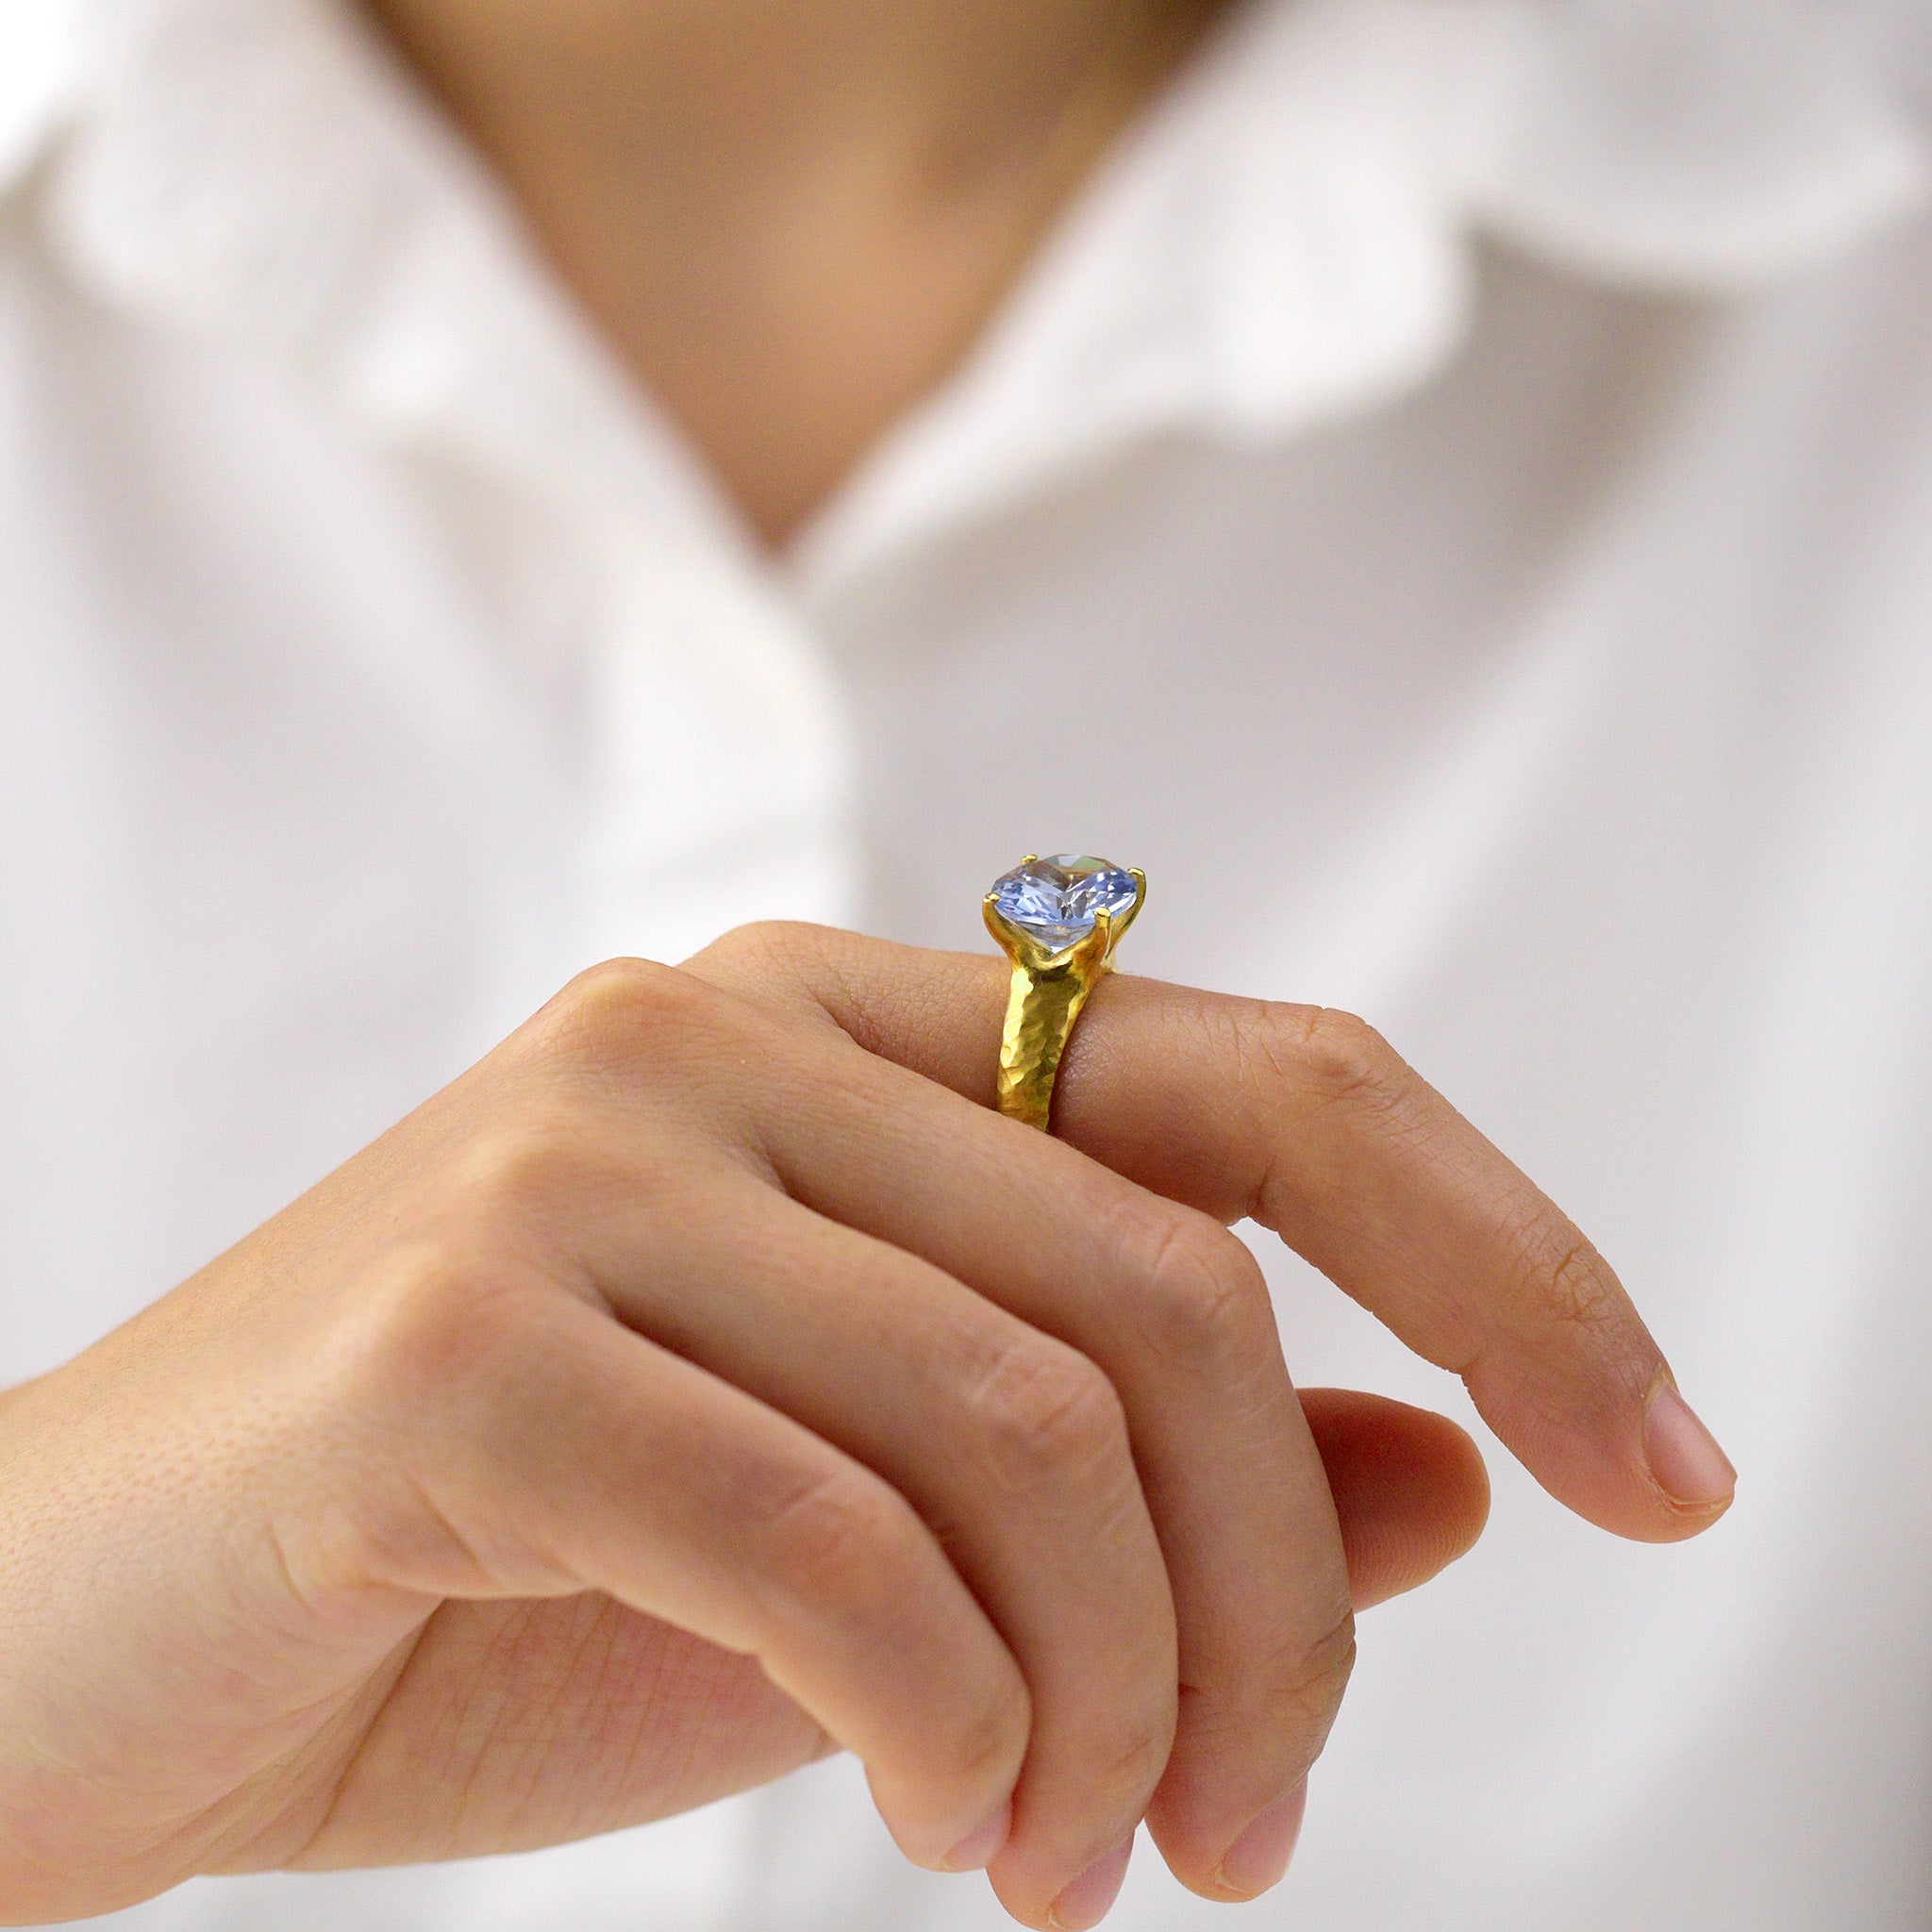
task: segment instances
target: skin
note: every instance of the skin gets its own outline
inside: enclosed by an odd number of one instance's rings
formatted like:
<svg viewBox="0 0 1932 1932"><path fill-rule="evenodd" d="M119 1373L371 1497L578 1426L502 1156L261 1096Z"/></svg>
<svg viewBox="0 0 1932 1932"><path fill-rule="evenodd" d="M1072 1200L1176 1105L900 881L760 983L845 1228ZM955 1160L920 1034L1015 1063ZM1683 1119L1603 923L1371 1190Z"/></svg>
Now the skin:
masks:
<svg viewBox="0 0 1932 1932"><path fill-rule="evenodd" d="M540 1845L648 1819L761 1782L836 1746L864 1759L880 1810L907 1856L940 1870L986 1863L1001 1901L1028 1926L1094 1923L1141 1819L1181 1880L1209 1897L1243 1897L1279 1874L1230 1856L1254 1823L1284 1862L1304 1778L1333 1721L1353 1657L1352 1607L1417 1584L1474 1541L1487 1505L1480 1461L1453 1424L1369 1395L1292 1390L1257 1265L1224 1224L1252 1214L1468 1386L1486 1420L1559 1500L1617 1534L1662 1541L1701 1531L1728 1503L1728 1466L1690 1495L1669 1371L1612 1273L1564 1215L1358 1020L1117 977L1097 991L1064 1064L1053 1138L991 1111L1006 964L783 925L738 932L680 970L620 960L585 974L472 1071L202 1274L0 1409L0 1891L11 1924L92 1915L202 1872L420 1861Z"/></svg>
<svg viewBox="0 0 1932 1932"><path fill-rule="evenodd" d="M959 362L1081 179L1220 11L1224 0L367 0L375 16L511 192L537 242L603 337L680 429L758 534L775 546L792 537L884 432Z"/></svg>

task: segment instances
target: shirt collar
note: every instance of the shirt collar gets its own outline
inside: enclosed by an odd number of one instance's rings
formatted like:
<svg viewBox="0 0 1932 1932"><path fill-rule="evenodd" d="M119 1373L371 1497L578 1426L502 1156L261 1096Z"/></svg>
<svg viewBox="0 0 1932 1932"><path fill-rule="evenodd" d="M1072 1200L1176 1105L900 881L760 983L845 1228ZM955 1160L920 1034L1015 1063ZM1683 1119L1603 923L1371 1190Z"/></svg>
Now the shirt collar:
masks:
<svg viewBox="0 0 1932 1932"><path fill-rule="evenodd" d="M234 338L296 372L377 435L464 461L599 523L656 532L666 546L740 544L742 533L691 464L664 460L673 434L608 358L545 271L505 196L357 10L339 0L53 0L75 24L62 42L73 53L48 78L66 92L60 108L31 117L58 134L42 209L47 230L94 289L179 328Z"/></svg>
<svg viewBox="0 0 1932 1932"><path fill-rule="evenodd" d="M1886 52L1903 53L1904 18L1893 0L1829 8L1814 0L1569 0L1555 9L1510 0L1515 67L1502 135L1471 205L1477 219L1503 236L1590 273L1654 287L1716 291L1765 283L1801 270L1877 230L1922 197L1928 178L1928 146L1904 103L1910 69Z"/></svg>
<svg viewBox="0 0 1932 1932"><path fill-rule="evenodd" d="M1077 466L1137 435L1180 426L1241 440L1276 436L1374 404L1422 380L1454 352L1467 321L1471 240L1485 232L1596 276L1691 291L1728 291L1791 273L1890 221L1924 191L1926 145L1881 80L1882 61L1825 0L1250 0L1091 183L962 375L899 429L799 549L806 581L834 579L861 555ZM431 441L601 510L643 508L670 540L742 538L691 465L662 460L672 438L560 300L493 188L342 0L0 0L0 167L20 165L63 129L45 211L53 230L99 286L184 325L237 331L310 373L352 412L391 434Z"/></svg>
<svg viewBox="0 0 1932 1932"><path fill-rule="evenodd" d="M836 585L858 559L1085 464L1136 436L1178 430L1239 441L1279 438L1378 404L1420 384L1451 358L1468 327L1474 242L1484 235L1598 279L1696 294L1735 293L1796 273L1885 226L1921 199L1929 175L1927 142L1880 80L1881 60L1840 14L1802 0L1260 0L1243 11L1105 168L967 370L896 434L803 545L808 578Z"/></svg>

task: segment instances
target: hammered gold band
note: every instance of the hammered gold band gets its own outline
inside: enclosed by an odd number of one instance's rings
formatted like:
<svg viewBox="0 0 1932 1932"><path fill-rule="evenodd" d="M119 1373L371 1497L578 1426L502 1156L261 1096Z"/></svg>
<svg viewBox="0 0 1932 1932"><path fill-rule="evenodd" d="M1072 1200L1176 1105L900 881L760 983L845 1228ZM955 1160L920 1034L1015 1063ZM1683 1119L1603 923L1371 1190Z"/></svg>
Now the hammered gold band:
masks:
<svg viewBox="0 0 1932 1932"><path fill-rule="evenodd" d="M997 1076L996 1104L1003 1115L1049 1131L1055 1084L1060 1062L1086 1001L1112 965L1113 950L1145 901L1145 876L1138 868L1108 868L1108 872L1132 878L1134 890L1130 905L1074 915L1074 924L1030 927L1001 906L999 886L987 894L982 906L988 929L1013 963ZM1063 858L1043 862L1049 874L1069 861ZM1042 865L1031 854L1019 871ZM1098 872L1103 861L1074 860ZM1001 887L1019 875L1018 871L1000 882Z"/></svg>

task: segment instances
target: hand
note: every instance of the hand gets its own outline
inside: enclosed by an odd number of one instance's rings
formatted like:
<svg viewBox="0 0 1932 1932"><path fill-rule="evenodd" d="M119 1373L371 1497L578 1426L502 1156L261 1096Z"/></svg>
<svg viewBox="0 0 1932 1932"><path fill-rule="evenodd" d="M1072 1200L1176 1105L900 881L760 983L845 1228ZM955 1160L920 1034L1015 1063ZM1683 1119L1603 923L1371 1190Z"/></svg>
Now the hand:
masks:
<svg viewBox="0 0 1932 1932"><path fill-rule="evenodd" d="M1351 1606L1418 1583L1474 1540L1487 1502L1479 1460L1453 1424L1371 1396L1292 1391L1257 1265L1223 1224L1252 1213L1469 1386L1487 1420L1558 1497L1608 1529L1653 1540L1693 1534L1726 1506L1729 1467L1691 1421L1615 1277L1560 1213L1358 1021L1119 978L1097 992L1066 1058L1054 1140L990 1112L1006 966L780 926L736 934L680 971L625 961L590 972L471 1072L212 1266L70 1364L0 1401L0 1913L24 1924L108 1910L201 1872L416 1861L541 1845L665 1814L768 1779L837 1744L863 1757L881 1812L908 1857L942 1870L987 1862L1002 1901L1027 1924L1089 1924L1142 1815L1182 1881L1215 1898L1261 1890L1350 1669Z"/></svg>

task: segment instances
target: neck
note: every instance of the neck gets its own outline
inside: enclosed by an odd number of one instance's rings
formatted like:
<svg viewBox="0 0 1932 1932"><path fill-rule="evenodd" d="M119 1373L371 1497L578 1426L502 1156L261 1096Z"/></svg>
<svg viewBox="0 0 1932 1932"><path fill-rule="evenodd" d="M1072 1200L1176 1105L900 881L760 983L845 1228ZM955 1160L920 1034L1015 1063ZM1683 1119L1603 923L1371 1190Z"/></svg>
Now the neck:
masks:
<svg viewBox="0 0 1932 1932"><path fill-rule="evenodd" d="M955 363L1071 189L1215 10L1215 0L369 0L404 51L496 167L585 308L717 468L757 528L778 541L811 511L883 427Z"/></svg>

